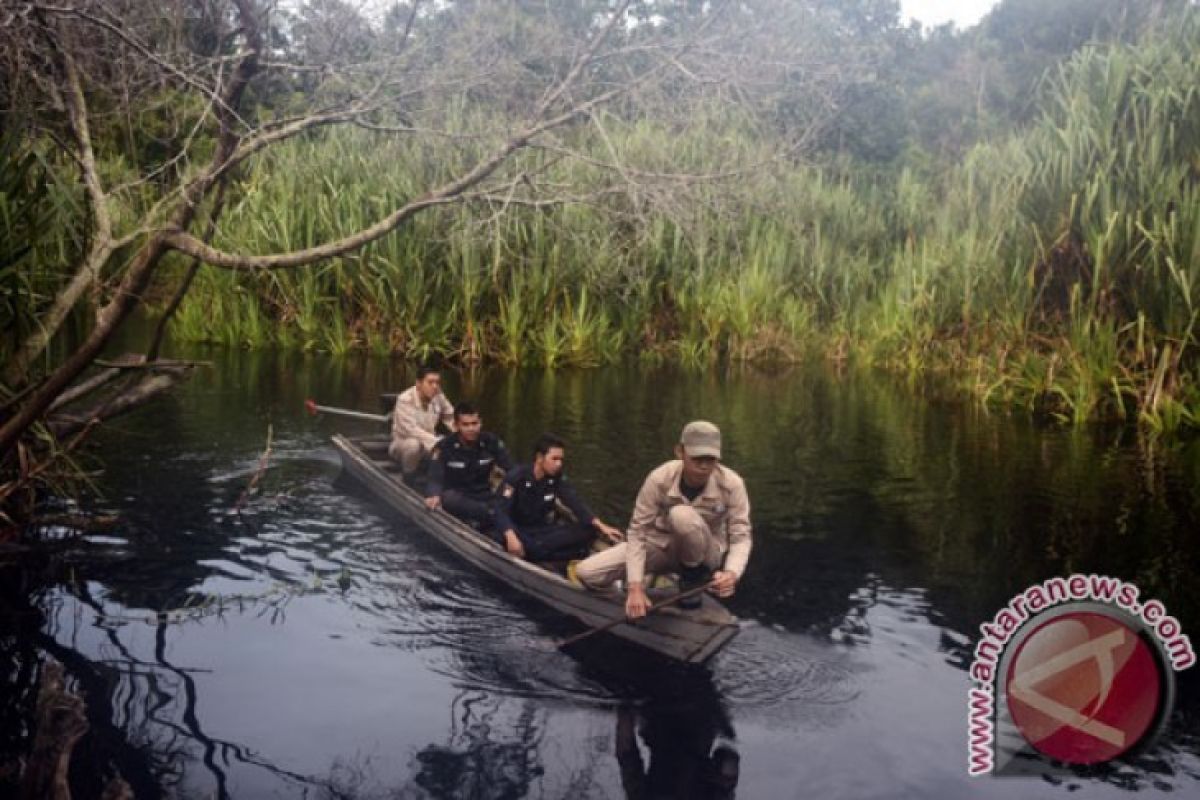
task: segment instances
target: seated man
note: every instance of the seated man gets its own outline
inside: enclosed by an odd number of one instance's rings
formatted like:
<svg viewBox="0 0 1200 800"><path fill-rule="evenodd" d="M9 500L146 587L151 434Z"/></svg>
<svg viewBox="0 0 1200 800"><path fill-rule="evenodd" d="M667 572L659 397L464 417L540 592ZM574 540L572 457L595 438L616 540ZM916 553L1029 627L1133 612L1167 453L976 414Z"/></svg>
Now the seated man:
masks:
<svg viewBox="0 0 1200 800"><path fill-rule="evenodd" d="M621 533L595 516L581 500L563 473L565 444L559 437L544 433L535 444L532 463L520 465L506 475L496 516L496 530L498 539L510 553L534 561L563 561L583 556L597 531L615 542L621 539ZM573 524L557 518L556 500L560 500L577 520Z"/></svg>
<svg viewBox="0 0 1200 800"><path fill-rule="evenodd" d="M590 557L578 565L575 576L588 588L605 588L624 575L627 579L626 614L633 619L645 616L650 606L644 587L645 572L679 572L681 592L714 581L714 591L721 597L731 596L745 569L751 549L750 507L743 480L737 473L719 463L721 442L719 429L711 423L697 420L686 425L674 450L678 458L654 469L646 478L636 500L626 542ZM679 603L680 607L694 608L700 605L699 596Z"/></svg>
<svg viewBox="0 0 1200 800"><path fill-rule="evenodd" d="M462 520L476 525L482 530L493 530L496 507L496 498L490 487L489 478L493 468L497 466L506 471L512 468L511 459L502 441L494 434L482 431L482 421L478 410L472 404L463 402L454 411L455 432L442 438L434 448L431 456L425 503L431 509L442 508Z"/></svg>
<svg viewBox="0 0 1200 800"><path fill-rule="evenodd" d="M416 471L423 457L427 456L438 442L436 427L440 421L448 430L454 431L454 408L441 390L440 373L432 367L424 366L418 369L416 384L398 395L392 414L392 440L389 447L389 456L401 465L404 473L409 476Z"/></svg>

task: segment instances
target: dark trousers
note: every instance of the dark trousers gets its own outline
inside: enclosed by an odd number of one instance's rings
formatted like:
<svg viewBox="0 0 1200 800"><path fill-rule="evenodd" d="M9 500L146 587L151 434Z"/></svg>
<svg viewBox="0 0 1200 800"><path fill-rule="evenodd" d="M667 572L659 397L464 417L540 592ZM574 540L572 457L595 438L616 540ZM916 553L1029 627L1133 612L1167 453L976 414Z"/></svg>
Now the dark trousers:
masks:
<svg viewBox="0 0 1200 800"><path fill-rule="evenodd" d="M525 549L527 559L531 561L564 561L584 556L593 537L593 532L575 524L552 524L538 526L524 525L518 527L517 534Z"/></svg>
<svg viewBox="0 0 1200 800"><path fill-rule="evenodd" d="M474 523L482 530L494 530L495 510L495 496L489 491L467 491L452 489L446 489L441 496L443 509L464 522Z"/></svg>

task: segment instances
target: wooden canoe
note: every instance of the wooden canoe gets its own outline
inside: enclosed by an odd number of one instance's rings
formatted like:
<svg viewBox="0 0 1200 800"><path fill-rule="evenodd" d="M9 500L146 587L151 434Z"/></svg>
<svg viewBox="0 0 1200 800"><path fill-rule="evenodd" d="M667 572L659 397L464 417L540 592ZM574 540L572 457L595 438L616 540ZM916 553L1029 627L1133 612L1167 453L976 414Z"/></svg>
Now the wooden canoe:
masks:
<svg viewBox="0 0 1200 800"><path fill-rule="evenodd" d="M591 592L538 565L517 558L444 511L429 511L420 495L389 468L385 444L336 435L332 440L342 459L344 470L389 506L410 520L414 525L470 563L512 587L589 626L599 626L624 617L624 594L618 591ZM705 595L700 609L685 611L668 606L634 623L617 625L610 633L676 660L691 663L703 663L733 638L738 630L736 618L716 600Z"/></svg>

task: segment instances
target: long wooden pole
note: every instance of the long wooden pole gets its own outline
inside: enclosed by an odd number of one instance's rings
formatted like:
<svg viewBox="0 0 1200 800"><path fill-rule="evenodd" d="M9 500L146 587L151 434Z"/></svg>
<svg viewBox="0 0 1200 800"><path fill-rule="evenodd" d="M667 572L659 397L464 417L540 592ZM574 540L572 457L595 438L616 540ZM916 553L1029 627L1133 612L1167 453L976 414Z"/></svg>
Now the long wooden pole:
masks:
<svg viewBox="0 0 1200 800"><path fill-rule="evenodd" d="M309 414L315 416L319 413L324 413L337 415L369 421L386 423L391 421L390 415L386 415L374 414L341 408L319 405L310 398L305 401L305 407Z"/></svg>
<svg viewBox="0 0 1200 800"><path fill-rule="evenodd" d="M557 647L562 648L575 643L599 633L608 631L622 624L635 622L627 617L622 617L590 629L560 642ZM714 586L714 582L708 583L674 595L651 605L647 613L651 614L660 609L677 603L682 600L698 595Z"/></svg>

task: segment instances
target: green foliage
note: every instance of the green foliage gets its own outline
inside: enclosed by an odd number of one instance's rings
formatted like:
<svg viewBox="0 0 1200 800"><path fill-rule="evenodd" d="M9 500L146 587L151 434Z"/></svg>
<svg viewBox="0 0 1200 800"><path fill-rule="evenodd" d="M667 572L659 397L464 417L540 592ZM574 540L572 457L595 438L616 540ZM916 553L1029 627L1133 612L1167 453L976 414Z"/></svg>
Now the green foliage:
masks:
<svg viewBox="0 0 1200 800"><path fill-rule="evenodd" d="M801 359L814 354L856 358L912 374L946 371L985 402L1019 405L1074 425L1109 417L1164 431L1197 425L1196 331L1200 268L1200 32L1193 13L1149 32L1141 41L1080 49L1045 79L1037 114L1025 127L968 148L953 164L938 170L914 150L894 172L865 167L861 159L842 158L823 168L792 165L756 177L740 196L695 189L683 214L651 210L634 216L623 199L603 211L589 205L432 211L358 254L306 270L242 275L205 270L179 315L185 336L246 345L267 343L340 352L362 348L414 357L588 366L630 355L702 365L718 360ZM245 176L240 202L217 237L220 246L256 252L306 247L355 230L460 165L461 150L434 153L359 131L334 131L276 149ZM749 158L764 146L763 134L735 120L716 120L708 133L682 137L643 122L611 125L613 146L647 164L683 164L694 172L717 171L730 150ZM544 179L565 184L587 182L587 166L546 165L526 153L515 168L544 168ZM628 213L629 224L613 225L612 211Z"/></svg>
<svg viewBox="0 0 1200 800"><path fill-rule="evenodd" d="M79 216L80 205L78 195L62 185L54 172L48 168L41 153L32 147L19 121L14 121L0 131L0 362L34 328L37 313L51 301L64 268L81 249L78 230L71 221Z"/></svg>

